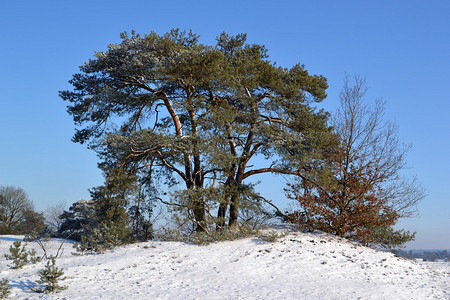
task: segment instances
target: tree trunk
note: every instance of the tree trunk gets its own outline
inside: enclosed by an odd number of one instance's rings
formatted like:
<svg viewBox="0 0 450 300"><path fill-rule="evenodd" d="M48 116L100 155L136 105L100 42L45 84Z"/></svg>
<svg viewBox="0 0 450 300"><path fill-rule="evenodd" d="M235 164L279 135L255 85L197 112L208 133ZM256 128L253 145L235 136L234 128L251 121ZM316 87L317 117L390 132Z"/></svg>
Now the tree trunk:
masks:
<svg viewBox="0 0 450 300"><path fill-rule="evenodd" d="M193 210L196 226L196 232L202 232L206 231L206 223L205 225L206 218L205 209L205 205L203 197L196 196L198 197L190 200L193 205ZM194 158L194 161L198 161L198 165L196 162L194 169L196 175L195 176L192 189L203 188L203 176L200 170L200 164L198 158Z"/></svg>
<svg viewBox="0 0 450 300"><path fill-rule="evenodd" d="M230 210L229 227L235 227L237 224L238 215L239 201L240 196L239 193L233 193L232 197L231 195L230 206Z"/></svg>
<svg viewBox="0 0 450 300"><path fill-rule="evenodd" d="M196 199L195 201L194 199L194 209L193 207L194 216L196 224L196 232L202 232L206 231L205 218L205 206L202 198L201 200Z"/></svg>
<svg viewBox="0 0 450 300"><path fill-rule="evenodd" d="M240 203L240 199L241 187L243 181L244 173L246 166L247 161L244 161L240 163L236 174L236 178L233 182L233 186L231 190L230 207L230 212L229 227L237 226L238 212L239 207Z"/></svg>
<svg viewBox="0 0 450 300"><path fill-rule="evenodd" d="M234 180L234 175L236 168L235 164L233 164L231 175L232 173L233 175L228 177L227 180L224 185L225 186L224 193L222 200L219 205L217 217L218 217L218 220L216 224L216 230L220 230L226 227L226 219L225 221L228 206L230 202L230 198L231 196L230 191L231 191L230 187L232 184Z"/></svg>
<svg viewBox="0 0 450 300"><path fill-rule="evenodd" d="M224 228L226 225L225 219L228 203L228 201L224 203L220 203L217 216L218 220L216 224L216 230L220 230Z"/></svg>

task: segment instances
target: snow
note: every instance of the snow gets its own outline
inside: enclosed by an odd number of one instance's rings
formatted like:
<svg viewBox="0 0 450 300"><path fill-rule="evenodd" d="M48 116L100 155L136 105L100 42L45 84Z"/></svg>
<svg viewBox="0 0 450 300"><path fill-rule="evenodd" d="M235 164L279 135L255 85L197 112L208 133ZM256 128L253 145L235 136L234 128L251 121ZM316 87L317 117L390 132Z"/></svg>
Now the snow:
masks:
<svg viewBox="0 0 450 300"><path fill-rule="evenodd" d="M45 261L16 270L8 268L10 261L0 257L0 280L7 277L12 287L9 299L205 299L450 299L450 263L427 263L399 258L390 253L373 250L324 233L303 233L285 227L270 230L282 235L277 241L270 243L256 237L201 246L178 242L151 241L124 246L101 254L78 256L72 255L73 249L70 243L65 244L62 257L57 259L57 266L64 268L66 279L60 284L67 285L68 289L56 294L43 295L31 291L30 287L37 286L38 271L44 267ZM23 238L16 236L0 236L0 253L6 253L14 241ZM53 239L47 246L51 255L55 254L61 242ZM26 249L36 249L38 253L43 253L35 243L29 243Z"/></svg>

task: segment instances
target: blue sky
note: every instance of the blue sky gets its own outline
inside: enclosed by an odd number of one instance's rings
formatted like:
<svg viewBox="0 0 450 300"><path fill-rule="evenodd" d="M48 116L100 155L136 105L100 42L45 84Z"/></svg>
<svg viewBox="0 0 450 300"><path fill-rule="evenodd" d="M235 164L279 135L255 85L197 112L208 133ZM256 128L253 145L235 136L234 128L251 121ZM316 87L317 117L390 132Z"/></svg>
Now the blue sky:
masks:
<svg viewBox="0 0 450 300"><path fill-rule="evenodd" d="M97 159L94 153L83 146L70 141L74 131L72 119L66 112L65 104L58 96L58 90L70 89L68 82L81 64L93 56L94 51L105 50L108 43L120 43L119 32L134 30L142 34L154 31L163 34L172 28L191 29L200 36L201 43L213 44L217 35L224 31L230 34L247 33L249 42L267 45L271 60L287 68L301 61L311 73L324 75L329 81L328 97L322 105L331 112L336 108L345 73L365 76L370 89L366 99L371 101L380 96L387 101L386 118L399 124L401 141L413 144L406 161L410 167L405 173L418 176L427 191L427 196L419 206L420 216L399 222L401 227L417 232L416 241L408 244L408 248L450 248L450 107L450 1L444 1L265 1L134 1L19 1L5 0L0 3L1 44L0 49L0 185L12 185L21 187L27 191L39 211L63 201L69 205L77 200L89 197L88 188L102 184L102 176L96 167ZM261 176L261 192L268 194L272 199L283 198L282 185L266 176Z"/></svg>

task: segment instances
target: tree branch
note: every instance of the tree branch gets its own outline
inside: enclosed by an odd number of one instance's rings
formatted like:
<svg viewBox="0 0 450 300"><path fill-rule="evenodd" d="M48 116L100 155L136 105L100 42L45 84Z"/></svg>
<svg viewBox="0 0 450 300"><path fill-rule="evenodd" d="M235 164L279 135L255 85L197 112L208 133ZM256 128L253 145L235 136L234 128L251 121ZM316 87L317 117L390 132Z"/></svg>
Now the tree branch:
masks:
<svg viewBox="0 0 450 300"><path fill-rule="evenodd" d="M171 164L167 162L164 158L162 154L158 149L156 152L160 157L159 157L163 164L170 169L174 171L182 177L185 182L188 182L189 180L189 178L181 171L177 168L175 167Z"/></svg>

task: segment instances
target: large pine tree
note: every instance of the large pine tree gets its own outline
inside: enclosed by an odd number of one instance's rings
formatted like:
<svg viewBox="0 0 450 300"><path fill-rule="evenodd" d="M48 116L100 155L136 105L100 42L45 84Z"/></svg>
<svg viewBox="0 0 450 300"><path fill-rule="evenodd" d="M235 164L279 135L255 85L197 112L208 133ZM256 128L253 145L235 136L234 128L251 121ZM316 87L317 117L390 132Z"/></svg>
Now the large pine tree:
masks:
<svg viewBox="0 0 450 300"><path fill-rule="evenodd" d="M150 198L162 200L183 213L193 222L195 231L206 231L211 220L221 227L227 223L232 226L237 224L239 208L245 199L250 203L257 203L260 198L244 180L253 175L265 172L289 172L289 165L279 158L284 152L296 153L299 159L306 159L320 142L323 133L327 131L326 124L327 114L310 106L314 102L321 102L326 96L327 83L325 77L309 75L302 64L298 64L291 68L281 68L270 62L264 46L246 44L246 34L232 36L222 33L214 46L200 44L196 34L174 30L161 36L153 32L144 36L134 33L130 36L123 32L121 44L110 44L106 52L97 52L94 58L84 64L70 82L74 88L60 93L61 97L69 102L68 111L73 117L75 124L79 126L73 140L82 143L87 142L102 158L100 166L107 176L119 173L113 170L121 169L134 176L146 187ZM158 183L174 186L181 181L185 186L168 202L162 198ZM249 169L250 161L257 157L264 157L266 165ZM217 219L210 213L212 208L218 208Z"/></svg>

